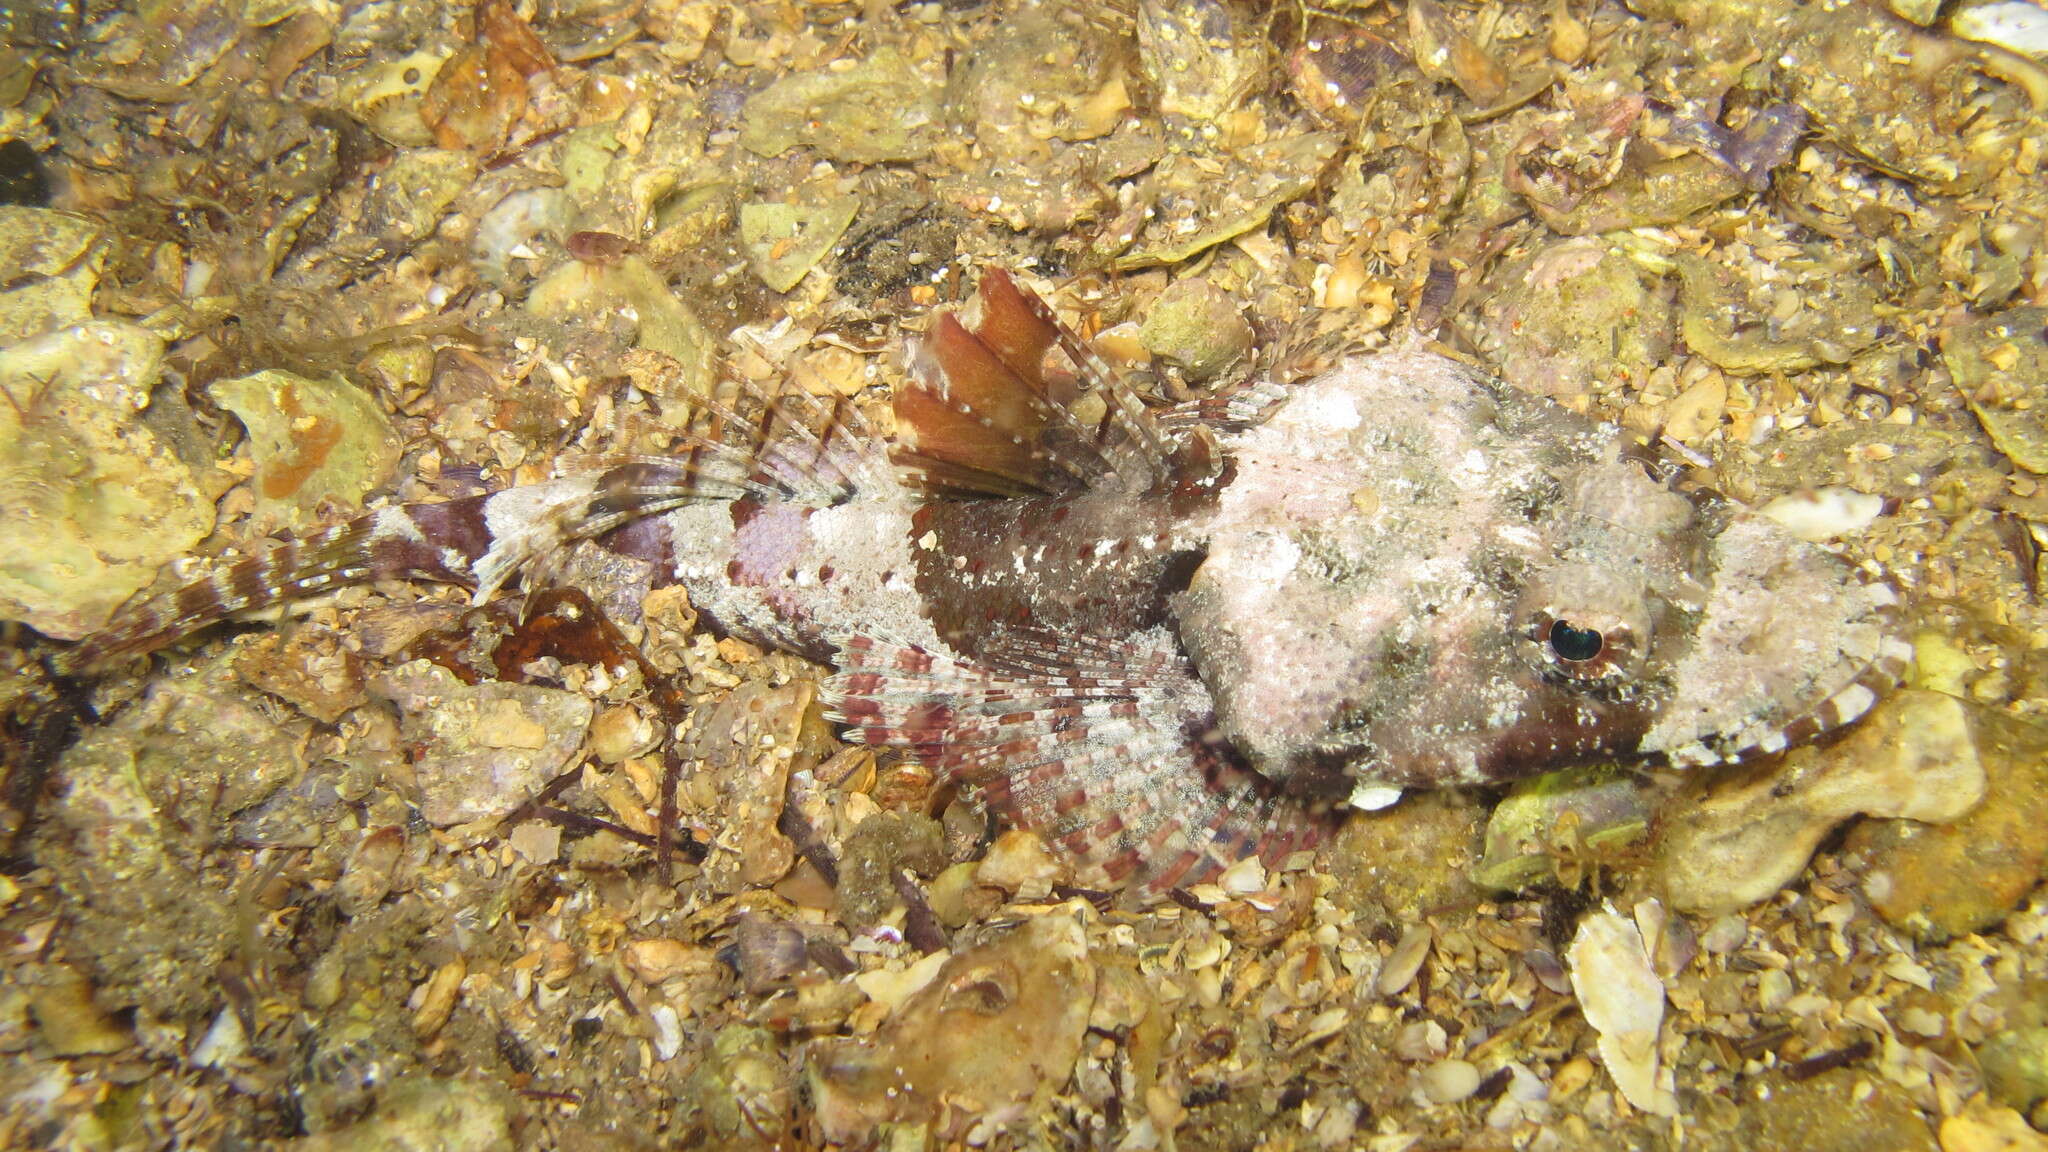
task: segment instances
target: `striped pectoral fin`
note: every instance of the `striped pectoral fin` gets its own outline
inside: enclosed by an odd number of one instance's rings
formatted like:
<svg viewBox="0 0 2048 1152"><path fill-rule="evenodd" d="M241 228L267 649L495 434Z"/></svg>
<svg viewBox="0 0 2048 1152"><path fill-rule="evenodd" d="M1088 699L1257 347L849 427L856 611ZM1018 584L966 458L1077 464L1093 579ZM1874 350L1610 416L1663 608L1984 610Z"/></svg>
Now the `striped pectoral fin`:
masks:
<svg viewBox="0 0 2048 1152"><path fill-rule="evenodd" d="M1038 835L1073 864L1077 881L1090 886L1130 887L1149 895L1210 880L1230 865L1255 854L1271 865L1319 842L1329 825L1240 764L1228 747L1206 739L1205 692L1178 657L1148 636L1122 643L1022 635L983 665L955 661L917 647L858 637L840 639L839 673L827 684L835 718L850 726L855 740L910 749L947 778L970 786L1005 820Z"/></svg>

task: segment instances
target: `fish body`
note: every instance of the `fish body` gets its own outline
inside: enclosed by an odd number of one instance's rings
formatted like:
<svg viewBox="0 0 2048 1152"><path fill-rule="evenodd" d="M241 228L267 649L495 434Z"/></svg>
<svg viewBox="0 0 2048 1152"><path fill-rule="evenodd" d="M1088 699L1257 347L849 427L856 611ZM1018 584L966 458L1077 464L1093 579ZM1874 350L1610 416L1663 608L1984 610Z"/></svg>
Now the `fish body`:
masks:
<svg viewBox="0 0 2048 1152"><path fill-rule="evenodd" d="M581 541L634 568L648 588L679 584L714 627L832 663L825 694L852 739L905 748L1068 856L1081 882L1158 891L1208 878L1250 854L1274 863L1319 841L1344 803L1374 805L1402 788L1494 782L1598 758L1707 764L1776 750L1857 718L1901 675L1908 649L1893 633L1891 589L1708 491L1679 491L1634 456L1626 436L1415 345L1346 361L1308 382L1164 411L1147 410L1035 296L993 272L963 318L942 313L913 356L913 378L894 398L897 435L887 454L850 414L798 398L732 422L749 436L697 442L676 458L618 460L538 484L441 504L392 507L225 568L214 577L127 610L71 656L78 669L101 667L232 614L349 581L394 575L471 583L481 598Z"/></svg>

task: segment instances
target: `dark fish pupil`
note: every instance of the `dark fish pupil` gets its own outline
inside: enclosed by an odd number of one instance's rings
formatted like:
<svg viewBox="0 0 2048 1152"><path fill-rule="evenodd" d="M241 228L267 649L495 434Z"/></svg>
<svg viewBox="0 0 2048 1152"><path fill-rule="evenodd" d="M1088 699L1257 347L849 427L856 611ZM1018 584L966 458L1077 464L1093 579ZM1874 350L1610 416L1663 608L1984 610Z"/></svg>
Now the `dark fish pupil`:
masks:
<svg viewBox="0 0 2048 1152"><path fill-rule="evenodd" d="M1548 635L1548 641L1554 653L1563 660L1574 662L1583 662L1597 656L1601 650L1603 641L1602 634L1598 630L1577 628L1562 620L1552 622Z"/></svg>

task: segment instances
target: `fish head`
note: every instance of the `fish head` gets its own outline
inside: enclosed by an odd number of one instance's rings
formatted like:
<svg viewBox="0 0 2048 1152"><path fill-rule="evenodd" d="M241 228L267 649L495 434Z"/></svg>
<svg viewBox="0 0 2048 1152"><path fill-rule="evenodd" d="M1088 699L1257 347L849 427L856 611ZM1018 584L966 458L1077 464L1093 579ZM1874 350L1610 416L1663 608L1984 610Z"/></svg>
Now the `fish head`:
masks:
<svg viewBox="0 0 2048 1152"><path fill-rule="evenodd" d="M1229 742L1258 772L1296 792L1338 798L1408 787L1495 782L1590 760L1656 758L1683 765L1717 762L1784 747L1860 716L1903 668L1904 646L1893 636L1890 589L1864 579L1841 560L1708 491L1677 492L1632 457L1624 434L1421 351L1355 360L1300 388L1271 419L1230 444L1236 466L1206 535L1206 555L1172 605L1179 637L1214 699L1214 738Z"/></svg>

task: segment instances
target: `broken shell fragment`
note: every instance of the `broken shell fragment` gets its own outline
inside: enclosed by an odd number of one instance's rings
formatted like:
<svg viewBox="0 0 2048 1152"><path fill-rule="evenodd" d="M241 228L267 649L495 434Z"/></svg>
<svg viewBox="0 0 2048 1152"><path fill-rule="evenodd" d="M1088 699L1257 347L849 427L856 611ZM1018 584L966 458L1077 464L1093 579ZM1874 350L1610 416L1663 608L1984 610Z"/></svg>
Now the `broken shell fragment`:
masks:
<svg viewBox="0 0 2048 1152"><path fill-rule="evenodd" d="M1965 0L1950 17L1949 26L1952 33L1961 38L1994 46L2039 59L2048 59L2048 9L2038 0Z"/></svg>
<svg viewBox="0 0 2048 1152"><path fill-rule="evenodd" d="M1315 115L1334 126L1356 125L1390 84L1415 83L1421 75L1412 62L1391 42L1359 29L1341 28L1303 41L1290 56L1288 63L1291 92Z"/></svg>
<svg viewBox="0 0 2048 1152"><path fill-rule="evenodd" d="M788 985L799 972L809 966L808 944L803 932L793 924L761 915L750 915L740 917L735 929L737 965L742 981L748 990L757 994Z"/></svg>
<svg viewBox="0 0 2048 1152"><path fill-rule="evenodd" d="M860 198L846 195L815 206L780 203L752 203L741 206L739 220L740 234L755 274L774 291L787 292L832 251L859 211Z"/></svg>
<svg viewBox="0 0 2048 1152"><path fill-rule="evenodd" d="M399 58L373 61L344 78L334 97L342 109L389 143L404 147L424 147L433 143L434 135L422 115L423 99L448 57L446 51L421 50Z"/></svg>
<svg viewBox="0 0 2048 1152"><path fill-rule="evenodd" d="M1778 523L1797 538L1817 543L1857 533L1870 526L1884 510L1885 498L1838 485L1831 485L1818 489L1804 489L1776 498L1758 510L1761 514Z"/></svg>
<svg viewBox="0 0 2048 1152"><path fill-rule="evenodd" d="M536 686L494 682L466 686L445 669L427 660L416 660L373 678L371 693L397 705L405 738L420 750L414 766L420 812L431 823L448 826L509 814L557 773L580 746L594 710L591 700L579 694Z"/></svg>
<svg viewBox="0 0 2048 1152"><path fill-rule="evenodd" d="M353 505L387 478L399 460L400 441L380 407L365 391L339 378L313 379L274 369L211 384L208 394L237 417L249 432L255 475L251 478L258 528L306 525L325 502Z"/></svg>
<svg viewBox="0 0 2048 1152"><path fill-rule="evenodd" d="M787 75L747 101L739 141L742 147L761 156L778 156L798 146L806 146L831 159L869 164L916 159L929 153L939 139L940 115L934 92L914 65L896 50L884 48L850 69L826 69Z"/></svg>
<svg viewBox="0 0 2048 1152"><path fill-rule="evenodd" d="M1414 0L1407 6L1409 34L1416 64L1425 75L1433 79L1452 81L1475 105L1488 109L1500 101L1508 92L1509 80L1507 72L1481 43L1458 28L1443 7L1432 0Z"/></svg>
<svg viewBox="0 0 2048 1152"><path fill-rule="evenodd" d="M1880 338L1877 292L1862 276L1843 275L1826 252L1816 249L1773 263L1718 266L1688 255L1676 261L1681 283L1681 330L1690 348L1727 372L1744 376L1772 372L1796 373L1824 364L1842 364Z"/></svg>
<svg viewBox="0 0 2048 1152"><path fill-rule="evenodd" d="M1676 1115L1677 1104L1668 1073L1661 1071L1657 1040L1665 1005L1665 989L1652 965L1637 926L1610 908L1587 915L1580 925L1569 953L1571 980L1585 1018L1599 1035L1598 1047L1603 1061L1623 1096L1636 1107L1656 1115Z"/></svg>

